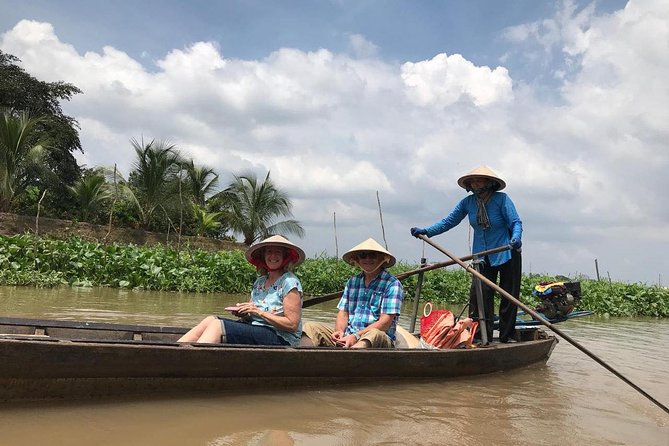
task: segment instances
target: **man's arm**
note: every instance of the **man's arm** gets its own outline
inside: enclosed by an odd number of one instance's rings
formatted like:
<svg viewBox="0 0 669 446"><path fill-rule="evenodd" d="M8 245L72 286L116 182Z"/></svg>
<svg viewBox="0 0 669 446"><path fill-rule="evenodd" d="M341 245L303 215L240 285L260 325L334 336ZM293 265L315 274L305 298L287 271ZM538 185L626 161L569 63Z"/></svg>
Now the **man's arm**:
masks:
<svg viewBox="0 0 669 446"><path fill-rule="evenodd" d="M340 310L337 315L335 326L335 331L341 331L342 333L345 332L346 328L348 324L349 314L348 312L344 310Z"/></svg>
<svg viewBox="0 0 669 446"><path fill-rule="evenodd" d="M344 310L340 310L337 315L335 326L335 330L332 335L331 339L335 345L342 345L346 328L348 324L349 313Z"/></svg>

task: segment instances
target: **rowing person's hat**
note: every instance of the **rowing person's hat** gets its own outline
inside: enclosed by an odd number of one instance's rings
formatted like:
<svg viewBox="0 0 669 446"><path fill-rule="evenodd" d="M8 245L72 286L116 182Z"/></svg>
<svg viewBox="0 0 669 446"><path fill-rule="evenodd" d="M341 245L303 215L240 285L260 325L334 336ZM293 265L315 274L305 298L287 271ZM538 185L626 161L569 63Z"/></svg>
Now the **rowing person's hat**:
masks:
<svg viewBox="0 0 669 446"><path fill-rule="evenodd" d="M305 252L299 247L285 238L279 235L274 235L253 245L247 249L245 255L248 261L256 267L266 267L263 256L264 247L275 246L282 247L287 249L287 255L288 263L292 263L294 268L305 260Z"/></svg>
<svg viewBox="0 0 669 446"><path fill-rule="evenodd" d="M396 262L396 258L373 239L370 238L352 248L342 256L343 260L354 266L358 266L358 253L366 251L374 251L385 257L385 262L384 267L392 267Z"/></svg>
<svg viewBox="0 0 669 446"><path fill-rule="evenodd" d="M505 181L498 176L492 169L485 165L481 165L470 172L466 174L459 178L457 182L459 186L463 188L468 191L471 191L470 187L469 182L472 178L478 177L482 177L487 178L491 180L497 184L497 186L494 190L498 191L504 189L506 185Z"/></svg>

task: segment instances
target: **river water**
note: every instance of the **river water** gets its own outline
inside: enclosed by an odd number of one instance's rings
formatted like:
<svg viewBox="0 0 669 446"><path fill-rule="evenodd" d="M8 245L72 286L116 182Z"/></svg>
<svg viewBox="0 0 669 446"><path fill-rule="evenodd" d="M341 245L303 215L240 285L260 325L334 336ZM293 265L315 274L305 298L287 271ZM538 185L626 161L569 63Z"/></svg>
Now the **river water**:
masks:
<svg viewBox="0 0 669 446"><path fill-rule="evenodd" d="M463 379L413 383L390 383L243 394L192 395L167 398L141 398L117 400L36 402L0 405L0 445L210 445L470 445L650 445L669 446L669 415L569 343L561 340L547 363L510 372ZM224 314L223 307L246 299L245 295L159 293L98 288L73 288L45 289L0 287L0 315L4 316L157 325L191 326L207 314ZM560 323L563 331L667 407L669 403L669 319L607 319L591 316ZM304 309L304 320L334 320L336 301ZM409 305L401 323L407 328Z"/></svg>

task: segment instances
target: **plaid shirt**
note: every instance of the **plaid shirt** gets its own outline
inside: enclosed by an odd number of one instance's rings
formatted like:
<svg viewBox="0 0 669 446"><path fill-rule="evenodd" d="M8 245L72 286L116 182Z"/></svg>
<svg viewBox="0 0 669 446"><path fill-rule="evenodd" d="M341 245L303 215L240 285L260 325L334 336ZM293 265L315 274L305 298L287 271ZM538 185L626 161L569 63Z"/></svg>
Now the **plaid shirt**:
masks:
<svg viewBox="0 0 669 446"><path fill-rule="evenodd" d="M358 332L373 323L379 320L381 313L394 315L393 320L386 333L394 342L397 320L399 316L404 295L403 287L397 278L384 269L366 288L364 271L350 278L347 283L337 307L340 310L346 311L349 315L345 335Z"/></svg>

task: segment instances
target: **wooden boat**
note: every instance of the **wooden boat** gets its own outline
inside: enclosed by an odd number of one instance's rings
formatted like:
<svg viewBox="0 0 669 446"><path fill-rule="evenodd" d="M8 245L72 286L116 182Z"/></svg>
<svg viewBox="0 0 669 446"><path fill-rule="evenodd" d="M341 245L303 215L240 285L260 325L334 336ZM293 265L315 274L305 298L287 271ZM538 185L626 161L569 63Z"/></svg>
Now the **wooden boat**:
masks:
<svg viewBox="0 0 669 446"><path fill-rule="evenodd" d="M471 349L433 350L410 348L404 342L395 349L374 349L362 350L304 347L264 347L212 344L179 344L174 342L185 332L185 328L9 318L0 318L0 400L91 397L221 390L248 391L260 388L279 389L289 386L308 386L366 382L397 379L402 380L437 379L476 375L504 371L547 361L558 339L535 327L519 330L518 342Z"/></svg>

